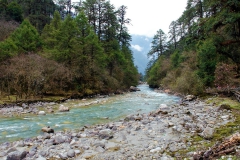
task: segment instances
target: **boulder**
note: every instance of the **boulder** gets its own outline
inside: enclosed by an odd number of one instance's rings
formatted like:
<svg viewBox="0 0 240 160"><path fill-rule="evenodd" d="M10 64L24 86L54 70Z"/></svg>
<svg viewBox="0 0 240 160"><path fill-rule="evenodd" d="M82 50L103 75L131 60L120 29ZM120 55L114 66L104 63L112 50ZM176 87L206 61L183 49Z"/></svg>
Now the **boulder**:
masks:
<svg viewBox="0 0 240 160"><path fill-rule="evenodd" d="M75 151L71 149L67 152L67 156L71 158L75 156Z"/></svg>
<svg viewBox="0 0 240 160"><path fill-rule="evenodd" d="M109 129L103 129L105 130L101 130L99 133L99 138L102 139L108 139L106 140L113 138L113 132Z"/></svg>
<svg viewBox="0 0 240 160"><path fill-rule="evenodd" d="M41 150L39 153L40 156L45 157L48 155L48 151L46 150Z"/></svg>
<svg viewBox="0 0 240 160"><path fill-rule="evenodd" d="M99 147L105 148L105 144L104 141L101 141L94 143L94 145L96 148Z"/></svg>
<svg viewBox="0 0 240 160"><path fill-rule="evenodd" d="M158 147L154 149L151 149L150 152L152 153L157 152L161 152L162 150L162 148Z"/></svg>
<svg viewBox="0 0 240 160"><path fill-rule="evenodd" d="M136 87L132 86L131 86L129 90L131 91L129 92L133 92L140 91L140 89Z"/></svg>
<svg viewBox="0 0 240 160"><path fill-rule="evenodd" d="M48 109L48 113L54 113L54 110L52 109Z"/></svg>
<svg viewBox="0 0 240 160"><path fill-rule="evenodd" d="M60 105L59 110L59 112L68 112L70 109L69 108L62 105Z"/></svg>
<svg viewBox="0 0 240 160"><path fill-rule="evenodd" d="M231 106L227 104L223 104L219 106L218 111L226 109L227 110L231 110Z"/></svg>
<svg viewBox="0 0 240 160"><path fill-rule="evenodd" d="M40 156L35 160L46 160L46 158Z"/></svg>
<svg viewBox="0 0 240 160"><path fill-rule="evenodd" d="M25 151L19 152L21 151L15 151L10 153L9 153L6 159L7 160L21 160L25 158L27 154L27 152Z"/></svg>
<svg viewBox="0 0 240 160"><path fill-rule="evenodd" d="M103 147L98 146L95 150L98 152L102 153L105 152L105 149L101 148Z"/></svg>
<svg viewBox="0 0 240 160"><path fill-rule="evenodd" d="M220 117L224 120L227 120L231 117L229 115L225 115Z"/></svg>
<svg viewBox="0 0 240 160"><path fill-rule="evenodd" d="M168 127L173 127L174 125L174 123L170 122L168 122Z"/></svg>
<svg viewBox="0 0 240 160"><path fill-rule="evenodd" d="M19 147L24 147L25 145L23 141L19 141L17 145Z"/></svg>
<svg viewBox="0 0 240 160"><path fill-rule="evenodd" d="M12 152L19 151L14 147L12 148L10 148L7 152L8 154Z"/></svg>
<svg viewBox="0 0 240 160"><path fill-rule="evenodd" d="M213 137L214 129L209 127L206 127L202 133L199 133L199 135L205 139L212 139Z"/></svg>
<svg viewBox="0 0 240 160"><path fill-rule="evenodd" d="M129 116L125 117L124 121L128 122L129 121L135 121L135 119L134 115L127 115Z"/></svg>
<svg viewBox="0 0 240 160"><path fill-rule="evenodd" d="M7 153L5 152L0 152L0 157L3 157L7 155Z"/></svg>
<svg viewBox="0 0 240 160"><path fill-rule="evenodd" d="M65 136L59 135L55 137L54 140L55 144L59 144L63 143L67 141L67 137Z"/></svg>
<svg viewBox="0 0 240 160"><path fill-rule="evenodd" d="M140 116L134 116L135 121L141 121L142 119L142 117Z"/></svg>
<svg viewBox="0 0 240 160"><path fill-rule="evenodd" d="M192 95L188 95L184 97L184 101L192 101L196 99L196 96Z"/></svg>
<svg viewBox="0 0 240 160"><path fill-rule="evenodd" d="M40 111L39 110L38 115L46 115L45 111Z"/></svg>
<svg viewBox="0 0 240 160"><path fill-rule="evenodd" d="M43 132L50 133L54 133L54 130L48 126L49 127L44 127L41 129Z"/></svg>
<svg viewBox="0 0 240 160"><path fill-rule="evenodd" d="M59 157L63 160L69 159L68 158L67 153L59 153Z"/></svg>
<svg viewBox="0 0 240 160"><path fill-rule="evenodd" d="M80 157L80 158L85 159L91 159L93 157L97 154L99 153L93 150L86 150Z"/></svg>
<svg viewBox="0 0 240 160"><path fill-rule="evenodd" d="M114 151L118 151L120 148L120 146L116 143L112 142L108 142L105 147L106 150Z"/></svg>

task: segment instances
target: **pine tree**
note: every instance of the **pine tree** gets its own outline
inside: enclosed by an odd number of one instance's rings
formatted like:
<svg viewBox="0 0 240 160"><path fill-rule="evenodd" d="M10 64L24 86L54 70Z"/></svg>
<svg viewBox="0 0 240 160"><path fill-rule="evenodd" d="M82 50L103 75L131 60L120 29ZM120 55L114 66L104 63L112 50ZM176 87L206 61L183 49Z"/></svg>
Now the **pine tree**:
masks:
<svg viewBox="0 0 240 160"><path fill-rule="evenodd" d="M157 58L161 56L159 55L162 55L166 49L167 45L166 47L166 38L167 38L164 32L160 29L158 30L156 35L154 35L153 40L151 43L152 45L151 44L151 49L149 53L148 52L148 56L153 56L154 54Z"/></svg>
<svg viewBox="0 0 240 160"><path fill-rule="evenodd" d="M48 53L51 53L58 52L53 50L56 48L54 47L57 46L58 42L57 36L62 22L61 21L60 15L58 11L55 11L54 14L54 16L50 24L45 25L45 26L42 32L41 37L43 41L44 45L44 51ZM51 57L54 55L50 54L46 56Z"/></svg>
<svg viewBox="0 0 240 160"><path fill-rule="evenodd" d="M38 32L34 26L33 27L29 21L30 20L25 19L19 27L11 34L10 38L12 41L17 47L17 53L21 53L34 52L38 50L42 45L42 40L41 42L40 36L38 33Z"/></svg>

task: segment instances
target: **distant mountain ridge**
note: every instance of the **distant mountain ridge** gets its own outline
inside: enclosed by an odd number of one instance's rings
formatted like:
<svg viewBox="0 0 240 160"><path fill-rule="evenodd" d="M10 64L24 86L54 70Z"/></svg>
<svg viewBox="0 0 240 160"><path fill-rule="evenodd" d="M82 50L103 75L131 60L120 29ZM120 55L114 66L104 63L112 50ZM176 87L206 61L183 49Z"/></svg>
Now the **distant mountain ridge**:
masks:
<svg viewBox="0 0 240 160"><path fill-rule="evenodd" d="M134 64L138 67L138 71L143 74L145 74L145 70L147 66L148 61L149 61L147 57L147 53L148 53L151 47L150 45L153 39L143 35L132 35L131 50L132 48L134 60Z"/></svg>

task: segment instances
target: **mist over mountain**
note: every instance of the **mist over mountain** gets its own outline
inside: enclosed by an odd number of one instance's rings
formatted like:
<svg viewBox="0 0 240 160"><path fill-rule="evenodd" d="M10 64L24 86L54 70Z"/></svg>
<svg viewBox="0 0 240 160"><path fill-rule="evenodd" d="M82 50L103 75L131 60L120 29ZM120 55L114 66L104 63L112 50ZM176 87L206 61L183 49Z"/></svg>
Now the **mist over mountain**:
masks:
<svg viewBox="0 0 240 160"><path fill-rule="evenodd" d="M134 62L135 66L137 66L140 73L145 74L145 70L147 66L148 61L149 61L147 57L147 53L148 53L151 47L150 45L153 39L146 36L140 35L132 35L132 37L131 48L133 52Z"/></svg>

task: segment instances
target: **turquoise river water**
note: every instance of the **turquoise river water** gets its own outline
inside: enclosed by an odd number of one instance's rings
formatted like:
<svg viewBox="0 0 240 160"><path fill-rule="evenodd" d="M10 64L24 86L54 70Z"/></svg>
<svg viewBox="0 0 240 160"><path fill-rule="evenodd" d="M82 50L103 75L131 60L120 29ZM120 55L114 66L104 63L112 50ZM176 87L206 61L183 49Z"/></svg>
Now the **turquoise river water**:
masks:
<svg viewBox="0 0 240 160"><path fill-rule="evenodd" d="M106 98L102 98L91 100L92 101L99 101L100 103L92 105L86 106L82 106L82 103L87 103L82 100L70 100L61 104L55 104L57 108L60 105L68 106L71 110L68 112L55 112L54 114L50 114L38 116L34 115L30 116L23 116L15 118L0 118L0 143L16 140L29 138L43 134L40 129L44 126L49 126L56 131L74 129L78 129L86 125L93 125L105 123L118 120L130 114L143 113L147 113L157 109L160 104L165 104L170 105L178 102L180 99L179 97L162 93L158 93L149 88L148 85L139 85L138 87L142 91L128 93L121 95L111 96Z"/></svg>

